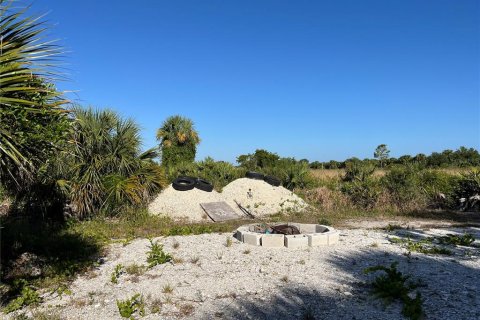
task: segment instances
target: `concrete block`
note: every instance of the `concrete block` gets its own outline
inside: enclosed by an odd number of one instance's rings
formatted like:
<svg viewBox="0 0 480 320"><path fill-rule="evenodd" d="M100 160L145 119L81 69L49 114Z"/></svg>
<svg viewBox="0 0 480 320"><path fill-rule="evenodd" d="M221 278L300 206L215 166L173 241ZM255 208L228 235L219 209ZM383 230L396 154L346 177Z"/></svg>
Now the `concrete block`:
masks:
<svg viewBox="0 0 480 320"><path fill-rule="evenodd" d="M318 225L312 224L299 224L299 228L301 233L316 233L316 226Z"/></svg>
<svg viewBox="0 0 480 320"><path fill-rule="evenodd" d="M262 236L261 234L254 233L248 232L244 232L243 235L243 242L248 244L253 245L260 246L261 243L260 240Z"/></svg>
<svg viewBox="0 0 480 320"><path fill-rule="evenodd" d="M241 228L238 228L235 234L235 238L238 240L243 242L244 241L243 238L244 233L248 232L248 228L244 227L239 227Z"/></svg>
<svg viewBox="0 0 480 320"><path fill-rule="evenodd" d="M328 239L328 245L332 245L337 243L339 240L339 235L338 231L334 230L334 231L329 232Z"/></svg>
<svg viewBox="0 0 480 320"><path fill-rule="evenodd" d="M289 248L303 248L308 247L309 243L308 238L306 235L286 235L285 238L285 246Z"/></svg>
<svg viewBox="0 0 480 320"><path fill-rule="evenodd" d="M329 244L328 241L329 237L328 234L324 234L320 233L318 234L309 234L307 235L308 241L308 245L312 247L319 246L325 246Z"/></svg>
<svg viewBox="0 0 480 320"><path fill-rule="evenodd" d="M261 245L264 247L284 247L284 235L282 234L264 234L262 235L261 236Z"/></svg>

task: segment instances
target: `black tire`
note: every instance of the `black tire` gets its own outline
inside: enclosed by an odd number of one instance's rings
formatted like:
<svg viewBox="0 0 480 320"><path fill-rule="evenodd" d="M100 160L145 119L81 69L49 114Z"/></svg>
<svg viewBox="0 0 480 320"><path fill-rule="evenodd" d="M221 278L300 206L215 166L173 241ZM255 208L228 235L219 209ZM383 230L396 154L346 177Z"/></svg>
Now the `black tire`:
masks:
<svg viewBox="0 0 480 320"><path fill-rule="evenodd" d="M199 189L206 192L212 192L214 187L213 186L211 183L203 179L198 178L196 181L195 188Z"/></svg>
<svg viewBox="0 0 480 320"><path fill-rule="evenodd" d="M281 180L273 176L265 176L264 179L264 181L273 186L277 187L281 185Z"/></svg>
<svg viewBox="0 0 480 320"><path fill-rule="evenodd" d="M172 184L173 188L178 191L186 191L190 190L194 188L196 184L196 178L184 176L181 176L174 180Z"/></svg>
<svg viewBox="0 0 480 320"><path fill-rule="evenodd" d="M251 179L262 180L264 179L264 175L260 173L251 171L247 171L249 172L246 172L246 177Z"/></svg>

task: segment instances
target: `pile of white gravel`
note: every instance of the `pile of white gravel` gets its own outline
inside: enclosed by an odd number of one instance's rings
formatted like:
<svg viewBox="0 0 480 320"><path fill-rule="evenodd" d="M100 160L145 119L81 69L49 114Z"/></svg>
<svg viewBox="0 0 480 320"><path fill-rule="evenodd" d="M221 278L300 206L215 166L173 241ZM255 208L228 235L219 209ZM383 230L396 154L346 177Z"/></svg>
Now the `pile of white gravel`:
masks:
<svg viewBox="0 0 480 320"><path fill-rule="evenodd" d="M232 207L236 206L235 200L253 214L260 217L286 211L300 211L306 208L307 204L299 197L289 190L281 186L275 187L261 180L257 180L245 178L235 180L222 189L222 195L226 202L230 204Z"/></svg>
<svg viewBox="0 0 480 320"><path fill-rule="evenodd" d="M200 205L202 203L226 201L240 216L245 216L238 207L236 202L258 217L289 211L300 211L306 208L307 204L299 197L287 189L281 186L275 187L261 180L257 180L245 178L241 178L234 181L224 187L222 194L215 191L207 192L195 188L188 191L177 191L171 185L161 192L153 202L148 207L150 213L156 215L165 215L175 219L187 219L191 221L204 221L208 219L205 212Z"/></svg>
<svg viewBox="0 0 480 320"><path fill-rule="evenodd" d="M193 221L200 221L206 219L207 217L205 212L200 205L200 203L217 202L223 200L220 194L214 190L211 192L207 192L194 188L192 190L184 191L177 191L170 185L157 196L154 201L150 203L148 209L151 214L158 215L165 215L175 219L187 219Z"/></svg>

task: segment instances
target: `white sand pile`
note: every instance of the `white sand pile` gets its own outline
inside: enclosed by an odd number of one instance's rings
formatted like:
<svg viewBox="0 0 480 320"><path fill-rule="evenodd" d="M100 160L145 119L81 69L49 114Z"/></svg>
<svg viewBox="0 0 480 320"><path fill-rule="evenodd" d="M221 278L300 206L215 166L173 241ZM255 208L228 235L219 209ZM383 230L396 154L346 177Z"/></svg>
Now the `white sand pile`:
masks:
<svg viewBox="0 0 480 320"><path fill-rule="evenodd" d="M289 190L281 186L275 187L261 180L257 180L246 178L242 178L236 180L225 186L222 192L222 196L229 205L236 209L235 200L256 216L260 217L273 214L280 212L296 211L300 211L306 208L307 204L299 197Z"/></svg>
<svg viewBox="0 0 480 320"><path fill-rule="evenodd" d="M206 192L195 188L187 191L177 191L170 185L157 196L157 197L148 207L149 212L156 215L164 214L175 219L184 218L194 221L199 221L204 220L206 215L204 210L201 208L200 203L217 202L223 200L220 194L214 190L211 192Z"/></svg>
<svg viewBox="0 0 480 320"><path fill-rule="evenodd" d="M157 197L149 206L149 213L157 215L164 214L175 219L184 218L193 221L205 221L206 213L200 205L202 203L225 201L241 216L245 216L238 207L235 201L239 203L254 215L259 217L287 211L300 211L306 208L307 204L299 197L287 189L281 187L275 187L261 180L257 180L245 178L241 178L236 180L225 186L221 194L215 191L209 192L202 191L195 188L188 191L176 191L171 185L163 191Z"/></svg>

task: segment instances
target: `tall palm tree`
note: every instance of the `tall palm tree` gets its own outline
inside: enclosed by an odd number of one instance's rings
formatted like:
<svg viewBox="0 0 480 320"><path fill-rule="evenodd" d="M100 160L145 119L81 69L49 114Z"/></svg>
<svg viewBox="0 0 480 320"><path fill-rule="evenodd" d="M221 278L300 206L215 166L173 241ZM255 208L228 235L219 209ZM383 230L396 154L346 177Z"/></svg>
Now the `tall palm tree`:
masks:
<svg viewBox="0 0 480 320"><path fill-rule="evenodd" d="M178 115L168 117L157 131L157 139L160 143L160 148L162 152L162 164L167 165L167 166L176 164L180 162L193 162L195 158L196 150L197 145L201 142L197 131L195 130L193 121L185 117Z"/></svg>
<svg viewBox="0 0 480 320"><path fill-rule="evenodd" d="M12 5L13 1L0 0L0 178L9 175L14 179L23 174L28 174L35 166L35 161L45 152L52 149L56 141L47 141L50 139L39 139L45 130L46 124L56 121L66 111L61 107L67 102L51 83L56 79L61 76L56 67L56 59L62 52L61 48L50 41L46 40L44 36L46 28L39 18L24 16L26 10L15 11Z"/></svg>
<svg viewBox="0 0 480 320"><path fill-rule="evenodd" d="M157 155L153 148L142 153L138 126L131 119L123 120L115 112L108 110L99 111L91 109L74 108L75 120L73 125L72 138L72 149L65 162L68 181L64 181L64 187L68 192L79 216L85 216L103 209L118 211L125 205L137 206L143 204L157 191L165 185L165 175L161 169L153 160Z"/></svg>

